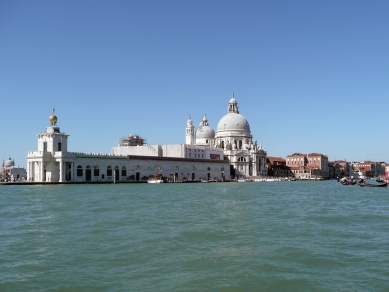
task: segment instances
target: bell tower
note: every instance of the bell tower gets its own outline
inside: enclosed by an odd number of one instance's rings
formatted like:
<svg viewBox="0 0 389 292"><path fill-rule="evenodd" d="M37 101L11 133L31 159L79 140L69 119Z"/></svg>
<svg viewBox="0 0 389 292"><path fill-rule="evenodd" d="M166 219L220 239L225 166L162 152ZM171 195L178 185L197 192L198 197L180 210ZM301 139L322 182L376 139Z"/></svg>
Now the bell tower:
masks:
<svg viewBox="0 0 389 292"><path fill-rule="evenodd" d="M187 122L186 129L186 144L194 145L194 129L193 122L190 116Z"/></svg>

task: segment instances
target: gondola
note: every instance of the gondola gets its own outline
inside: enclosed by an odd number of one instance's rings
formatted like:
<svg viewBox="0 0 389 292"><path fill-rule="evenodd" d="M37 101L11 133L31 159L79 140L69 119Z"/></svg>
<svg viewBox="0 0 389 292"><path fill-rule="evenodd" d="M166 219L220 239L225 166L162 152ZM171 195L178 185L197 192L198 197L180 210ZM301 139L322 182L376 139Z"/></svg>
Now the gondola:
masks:
<svg viewBox="0 0 389 292"><path fill-rule="evenodd" d="M356 181L346 181L348 180L341 182L343 185L355 185L356 183Z"/></svg>
<svg viewBox="0 0 389 292"><path fill-rule="evenodd" d="M386 181L385 183L379 184L368 184L364 183L358 184L362 187L386 187L387 185Z"/></svg>

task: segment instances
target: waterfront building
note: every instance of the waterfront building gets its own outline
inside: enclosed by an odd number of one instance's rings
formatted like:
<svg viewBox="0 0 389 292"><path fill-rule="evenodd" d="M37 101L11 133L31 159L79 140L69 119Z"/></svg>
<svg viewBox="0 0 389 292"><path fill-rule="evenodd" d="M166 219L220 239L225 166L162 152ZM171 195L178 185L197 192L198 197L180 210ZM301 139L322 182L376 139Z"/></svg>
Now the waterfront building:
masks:
<svg viewBox="0 0 389 292"><path fill-rule="evenodd" d="M267 176L266 161L266 157L267 153L260 143L258 146L257 140L253 141L250 126L245 117L240 114L237 102L233 94L228 105L227 114L221 118L217 126L216 132L209 126L207 118L205 114L198 128L194 133L191 119L187 120L186 133L186 138L187 144L197 147L209 147L221 149L230 164L231 177L246 177Z"/></svg>
<svg viewBox="0 0 389 292"><path fill-rule="evenodd" d="M332 163L334 163L334 177L337 178L345 177L349 176L350 163L345 160L336 160Z"/></svg>
<svg viewBox="0 0 389 292"><path fill-rule="evenodd" d="M138 136L123 139L118 151L113 151L109 154L73 152L68 152L68 134L62 133L57 125L57 117L53 113L49 118L50 124L43 133L38 133L38 151L28 152L27 160L28 170L28 179L37 182L63 182L68 181L79 182L98 181L106 182L136 180L134 181L146 180L157 175L162 175L173 181L202 179L222 180L226 177L230 177L229 161L223 160L223 152L219 149L207 147L196 148L177 145L162 145L152 146L145 144L145 140ZM137 155L127 154L137 150ZM134 146L134 142L141 145ZM193 153L193 158L188 155ZM126 148L128 153L124 151Z"/></svg>
<svg viewBox="0 0 389 292"><path fill-rule="evenodd" d="M291 170L294 174L296 178L305 179L313 179L321 177L327 179L329 178L328 156L318 153L303 154L299 153L293 153L295 154L288 155L286 160L286 164Z"/></svg>
<svg viewBox="0 0 389 292"><path fill-rule="evenodd" d="M279 177L294 177L294 174L286 164L286 160L284 158L278 157L267 156L267 174L268 176Z"/></svg>
<svg viewBox="0 0 389 292"><path fill-rule="evenodd" d="M26 169L22 167L16 166L14 160L10 157L9 156L8 160L2 162L1 175L0 174L1 180L2 181L13 181L17 180L18 181L26 179L27 175Z"/></svg>
<svg viewBox="0 0 389 292"><path fill-rule="evenodd" d="M225 160L229 162L229 172L232 177L249 177L267 175L266 162L267 151L253 139L248 121L239 113L238 105L236 100L233 95L228 104L227 114L219 121L216 132L210 127L206 114L202 118L196 131L190 116L186 123L185 136L186 144L160 145L150 145L146 143L136 135L131 135L120 142L120 144L112 149L111 153L117 155L136 155L160 157L169 157L191 159ZM129 142L137 139L141 142L135 143Z"/></svg>
<svg viewBox="0 0 389 292"><path fill-rule="evenodd" d="M354 162L353 165L354 171L360 171L366 174L365 175L365 176L370 177L375 177L384 176L385 174L385 163L383 162L363 161L359 161L361 162Z"/></svg>

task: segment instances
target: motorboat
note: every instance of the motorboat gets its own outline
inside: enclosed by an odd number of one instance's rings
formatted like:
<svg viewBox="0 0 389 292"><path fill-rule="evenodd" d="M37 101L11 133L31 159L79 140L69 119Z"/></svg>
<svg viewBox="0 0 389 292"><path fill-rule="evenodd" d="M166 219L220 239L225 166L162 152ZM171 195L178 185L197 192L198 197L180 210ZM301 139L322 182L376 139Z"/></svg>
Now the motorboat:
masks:
<svg viewBox="0 0 389 292"><path fill-rule="evenodd" d="M162 180L154 179L150 179L146 182L149 183L164 183L164 181Z"/></svg>
<svg viewBox="0 0 389 292"><path fill-rule="evenodd" d="M238 182L252 182L255 180L251 179L247 179L242 177L238 179Z"/></svg>

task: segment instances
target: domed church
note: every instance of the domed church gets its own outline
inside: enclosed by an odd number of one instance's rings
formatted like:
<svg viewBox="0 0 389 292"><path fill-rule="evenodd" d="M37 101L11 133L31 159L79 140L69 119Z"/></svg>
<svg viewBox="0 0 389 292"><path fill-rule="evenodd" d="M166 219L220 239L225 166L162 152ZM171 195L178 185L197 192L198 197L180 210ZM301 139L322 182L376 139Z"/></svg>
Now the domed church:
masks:
<svg viewBox="0 0 389 292"><path fill-rule="evenodd" d="M255 141L253 139L248 121L239 112L238 104L233 94L228 105L227 114L221 118L218 124L216 134L213 129L209 126L207 118L205 114L199 126L195 133L196 137L194 138L193 124L190 118L187 123L187 144L193 144L194 140L196 145L207 145L223 149L224 155L230 162L230 168L231 176L241 177L242 176L246 177L266 175L266 157L267 153L265 149Z"/></svg>

